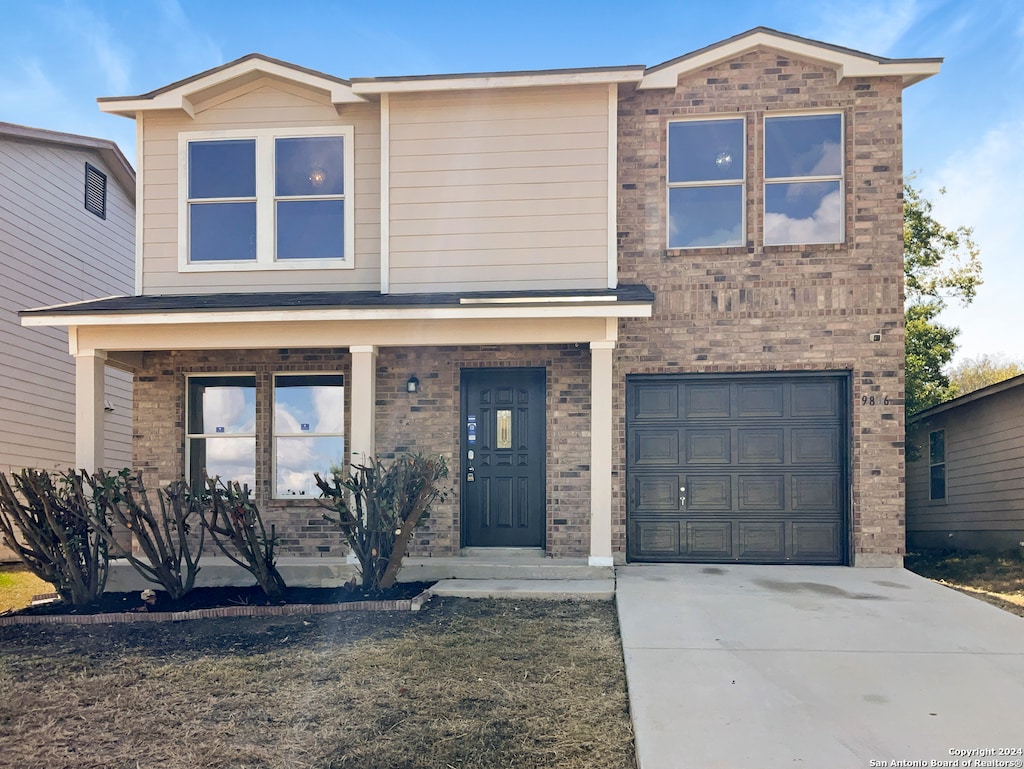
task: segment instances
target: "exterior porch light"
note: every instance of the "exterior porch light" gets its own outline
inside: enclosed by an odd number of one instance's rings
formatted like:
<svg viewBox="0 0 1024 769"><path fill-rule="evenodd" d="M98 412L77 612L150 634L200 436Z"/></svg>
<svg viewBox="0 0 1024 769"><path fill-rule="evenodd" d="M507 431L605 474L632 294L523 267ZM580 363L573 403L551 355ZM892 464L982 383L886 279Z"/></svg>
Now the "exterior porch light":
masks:
<svg viewBox="0 0 1024 769"><path fill-rule="evenodd" d="M406 384L406 388L408 393L414 393L418 392L419 386L419 380L414 374L409 377Z"/></svg>

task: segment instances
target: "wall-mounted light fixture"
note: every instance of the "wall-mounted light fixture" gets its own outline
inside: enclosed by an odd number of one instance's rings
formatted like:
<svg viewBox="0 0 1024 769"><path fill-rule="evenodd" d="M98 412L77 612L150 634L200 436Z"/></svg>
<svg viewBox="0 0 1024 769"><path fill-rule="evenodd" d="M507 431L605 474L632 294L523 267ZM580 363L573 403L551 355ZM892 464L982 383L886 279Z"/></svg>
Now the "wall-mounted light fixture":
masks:
<svg viewBox="0 0 1024 769"><path fill-rule="evenodd" d="M406 384L406 388L408 393L414 393L418 392L419 386L419 380L414 374L409 377Z"/></svg>

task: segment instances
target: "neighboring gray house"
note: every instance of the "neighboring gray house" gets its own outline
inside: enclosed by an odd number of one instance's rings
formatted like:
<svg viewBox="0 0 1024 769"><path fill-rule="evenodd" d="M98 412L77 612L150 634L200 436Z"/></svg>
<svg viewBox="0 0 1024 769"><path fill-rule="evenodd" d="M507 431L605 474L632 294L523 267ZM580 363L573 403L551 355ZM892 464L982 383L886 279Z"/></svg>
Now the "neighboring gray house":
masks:
<svg viewBox="0 0 1024 769"><path fill-rule="evenodd" d="M908 549L1006 550L1019 548L1024 540L1024 374L941 404L916 415L908 423L908 443L916 448L915 459L907 465L907 510L906 517Z"/></svg>
<svg viewBox="0 0 1024 769"><path fill-rule="evenodd" d="M67 328L23 328L17 312L29 306L54 305L134 291L135 257L135 172L116 145L110 141L0 122L0 372L0 471L9 472L23 467L66 468L75 464L75 358L70 354ZM107 366L104 420L107 467L119 467L131 464L131 375Z"/></svg>

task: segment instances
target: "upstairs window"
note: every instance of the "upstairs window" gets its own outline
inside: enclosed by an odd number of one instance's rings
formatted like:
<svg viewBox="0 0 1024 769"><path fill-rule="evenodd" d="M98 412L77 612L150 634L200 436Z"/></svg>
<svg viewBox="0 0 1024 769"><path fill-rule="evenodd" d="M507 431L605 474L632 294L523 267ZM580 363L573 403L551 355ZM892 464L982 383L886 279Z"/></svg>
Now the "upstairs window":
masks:
<svg viewBox="0 0 1024 769"><path fill-rule="evenodd" d="M181 135L182 198L179 225L181 268L185 270L351 267L354 237L348 189L353 169L352 128L342 127L328 130L256 131L245 134L216 132Z"/></svg>
<svg viewBox="0 0 1024 769"><path fill-rule="evenodd" d="M705 248L742 246L744 242L745 123L742 118L670 122L668 130L668 234L667 243L669 248Z"/></svg>
<svg viewBox="0 0 1024 769"><path fill-rule="evenodd" d="M930 431L929 439L930 494L929 499L933 501L946 501L946 469L945 446L945 430Z"/></svg>
<svg viewBox="0 0 1024 769"><path fill-rule="evenodd" d="M840 243L843 239L843 131L841 114L809 114L765 118L764 245L788 245Z"/></svg>
<svg viewBox="0 0 1024 769"><path fill-rule="evenodd" d="M84 206L86 210L102 219L106 219L106 202L107 176L102 172L87 162L85 165Z"/></svg>

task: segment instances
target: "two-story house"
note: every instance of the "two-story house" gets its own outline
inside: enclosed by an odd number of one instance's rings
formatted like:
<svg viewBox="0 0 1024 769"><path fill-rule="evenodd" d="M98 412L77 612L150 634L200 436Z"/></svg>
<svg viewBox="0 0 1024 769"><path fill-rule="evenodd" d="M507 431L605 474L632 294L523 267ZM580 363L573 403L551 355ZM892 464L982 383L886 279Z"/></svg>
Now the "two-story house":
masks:
<svg viewBox="0 0 1024 769"><path fill-rule="evenodd" d="M453 556L467 550L521 548L605 568L620 560L893 565L904 553L901 89L939 71L939 59L887 59L759 28L660 65L345 80L255 54L139 96L100 99L101 109L137 120L141 185L137 282L135 295L24 313L25 324L69 326L78 373L80 431L93 439L78 460L83 465L105 464L98 433L104 365L131 367L135 377L135 465L162 482L205 472L248 482L282 537L285 555L341 555L313 499L312 474L364 456L420 451L448 456L457 492L435 510L413 545L418 555Z"/></svg>

